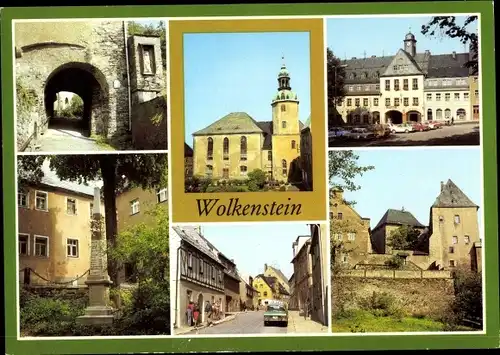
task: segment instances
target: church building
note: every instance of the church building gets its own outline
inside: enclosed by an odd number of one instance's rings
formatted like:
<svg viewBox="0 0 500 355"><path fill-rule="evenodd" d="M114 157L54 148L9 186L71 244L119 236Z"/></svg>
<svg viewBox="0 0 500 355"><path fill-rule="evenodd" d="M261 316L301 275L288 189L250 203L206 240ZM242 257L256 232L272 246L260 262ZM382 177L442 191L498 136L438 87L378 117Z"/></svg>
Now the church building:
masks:
<svg viewBox="0 0 500 355"><path fill-rule="evenodd" d="M303 126L299 119L299 102L297 94L293 92L290 83L290 75L284 63L278 75L278 91L274 95L271 102L272 121L258 121L245 112L231 112L203 129L193 133L193 175L198 176L210 177L215 180L224 179L246 179L247 174L257 169L264 171L270 179L277 181L294 182L297 174L301 180L301 174L299 166L301 130Z"/></svg>
<svg viewBox="0 0 500 355"><path fill-rule="evenodd" d="M395 55L378 57L374 55L362 58L353 58L341 62L345 70L345 88L346 96L331 117L337 124L398 124L410 121L450 121L461 122L479 120L478 85L472 88L477 81L477 75L473 75L465 64L472 59L472 50L463 53L433 54L428 50L417 52L417 39L410 31L403 40L403 48L398 50Z"/></svg>

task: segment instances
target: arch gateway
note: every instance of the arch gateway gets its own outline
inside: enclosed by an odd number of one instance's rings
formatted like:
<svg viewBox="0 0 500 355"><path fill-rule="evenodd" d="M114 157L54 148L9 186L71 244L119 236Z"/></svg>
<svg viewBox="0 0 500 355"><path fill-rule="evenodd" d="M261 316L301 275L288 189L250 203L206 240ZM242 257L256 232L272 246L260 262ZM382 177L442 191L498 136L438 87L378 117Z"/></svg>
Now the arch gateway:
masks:
<svg viewBox="0 0 500 355"><path fill-rule="evenodd" d="M128 23L123 21L74 21L69 22L26 22L16 23L14 29L17 130L17 149L23 151L35 143L42 133L52 126L64 123L85 136L100 136L108 140L131 141L130 146L124 149L147 149L139 138L164 128L164 142L158 142L166 147L166 120L160 127L147 125L142 103L152 106L150 111L163 110L166 118L166 105L159 105L157 99L167 86L163 71L160 38L156 36L132 36L128 34ZM67 117L62 109L54 110L60 92L68 92L77 95L83 102L83 107L78 117ZM69 99L62 107L72 106Z"/></svg>

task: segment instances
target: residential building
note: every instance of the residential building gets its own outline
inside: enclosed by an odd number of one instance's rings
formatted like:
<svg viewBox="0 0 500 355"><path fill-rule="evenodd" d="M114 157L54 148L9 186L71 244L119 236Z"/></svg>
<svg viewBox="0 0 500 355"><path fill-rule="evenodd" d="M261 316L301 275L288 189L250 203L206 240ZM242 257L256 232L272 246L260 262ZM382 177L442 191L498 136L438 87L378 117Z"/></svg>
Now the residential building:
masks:
<svg viewBox="0 0 500 355"><path fill-rule="evenodd" d="M345 68L346 75L345 79L346 95L342 103L337 106L337 111L346 124L385 124L390 122L397 124L408 121L443 120L453 118L457 121L469 121L473 119L470 108L469 70L464 65L469 59L469 53L432 54L427 50L423 52L417 52L417 41L415 35L409 31L403 41L403 48L398 50L395 55L378 57L374 56L345 60L341 63Z"/></svg>
<svg viewBox="0 0 500 355"><path fill-rule="evenodd" d="M311 239L309 236L302 245L294 254L292 261L294 270L295 286L295 291L299 310L304 311L306 306L312 304L312 285L313 281L312 276L312 267L310 249L311 243Z"/></svg>
<svg viewBox="0 0 500 355"><path fill-rule="evenodd" d="M372 250L370 235L370 219L360 216L353 207L344 201L343 191L339 189L335 189L330 192L330 204L331 238L333 243L342 243L346 246L342 252L338 255L330 255L333 260L337 258L340 263L344 265L355 265L366 259L368 255Z"/></svg>
<svg viewBox="0 0 500 355"><path fill-rule="evenodd" d="M193 150L189 145L185 143L184 146L184 161L185 177L191 177L193 174Z"/></svg>
<svg viewBox="0 0 500 355"><path fill-rule="evenodd" d="M264 266L264 276L276 278L280 284L286 291L286 295L282 293L282 297L284 300L288 300L288 297L290 293L290 286L288 282L288 279L279 268L274 267L266 263Z"/></svg>
<svg viewBox="0 0 500 355"><path fill-rule="evenodd" d="M225 295L224 272L225 266L220 262L218 250L202 236L197 228L191 226L171 227L170 240L170 254L171 302L173 306L173 314L174 328L187 327L186 309L190 301L199 304L201 321L206 323L207 315L204 310L206 302L218 302L225 310Z"/></svg>
<svg viewBox="0 0 500 355"><path fill-rule="evenodd" d="M289 304L288 306L290 310L298 310L298 301L296 292L295 287L295 274L292 274L292 275L288 281L289 281L290 287L290 295Z"/></svg>
<svg viewBox="0 0 500 355"><path fill-rule="evenodd" d="M289 296L289 292L285 289L276 277L270 276L266 276L263 274L259 274L254 278L253 283L254 288L258 291L258 306L262 306L266 305L268 300L278 300L283 301L287 300Z"/></svg>
<svg viewBox="0 0 500 355"><path fill-rule="evenodd" d="M301 177L295 178L296 174L301 174L299 165L301 130L303 126L299 119L299 101L296 93L291 90L290 81L290 75L284 63L278 75L278 91L273 97L271 102L272 114L272 121L257 121L245 112L232 112L193 134L193 175L212 177L216 179L245 179L248 173L258 168L267 173L270 179L289 182L300 181Z"/></svg>
<svg viewBox="0 0 500 355"><path fill-rule="evenodd" d="M238 274L236 269L236 265L233 260L226 257L223 253L219 252L218 257L220 261L224 266L224 283L225 303L225 307L223 308L225 312L236 312L240 310L240 278Z"/></svg>
<svg viewBox="0 0 500 355"><path fill-rule="evenodd" d="M90 265L91 225L93 202L94 187L99 185L99 181L88 186L66 181L61 181L54 171L50 170L48 159L42 166L43 176L39 184L25 185L20 185L17 196L18 236L18 245L20 282L32 285L48 284L69 282L66 286L84 285ZM100 211L104 215L104 206Z"/></svg>
<svg viewBox="0 0 500 355"><path fill-rule="evenodd" d="M469 77L469 86L470 108L470 112L472 112L472 119L476 121L480 120L480 93L479 80L477 75L474 75Z"/></svg>
<svg viewBox="0 0 500 355"><path fill-rule="evenodd" d="M253 278L245 273L238 270L238 274L240 278L240 297L241 309L253 310L257 308L258 304L258 291L253 286Z"/></svg>
<svg viewBox="0 0 500 355"><path fill-rule="evenodd" d="M310 248L311 271L312 277L312 283L310 300L311 302L311 319L324 325L328 325L328 298L329 292L328 288L329 282L329 274L328 249L326 225L324 224L311 224L310 227L311 231Z"/></svg>
<svg viewBox="0 0 500 355"><path fill-rule="evenodd" d="M305 124L305 127L301 130L300 151L300 156L302 175L302 183L306 190L312 190L313 182L313 166L312 147L311 122L311 118L309 117Z"/></svg>

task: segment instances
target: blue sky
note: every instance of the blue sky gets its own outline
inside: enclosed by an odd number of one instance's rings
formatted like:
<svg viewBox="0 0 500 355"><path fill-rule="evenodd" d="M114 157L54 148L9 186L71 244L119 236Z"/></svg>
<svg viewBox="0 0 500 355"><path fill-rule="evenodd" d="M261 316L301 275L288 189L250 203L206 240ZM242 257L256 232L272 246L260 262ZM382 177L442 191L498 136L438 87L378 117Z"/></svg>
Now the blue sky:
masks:
<svg viewBox="0 0 500 355"><path fill-rule="evenodd" d="M367 58L371 56L394 55L403 45L404 37L409 30L415 35L417 42L417 52L423 52L428 49L434 54L441 54L455 52L465 52L469 50L457 39L451 39L445 36L428 37L421 34L421 26L429 21L431 17L425 17L351 18L327 19L327 44L336 56L342 59L355 57L363 59L365 50ZM467 27L470 32L476 32L477 21ZM462 16L457 18L456 22L462 25L466 17Z"/></svg>
<svg viewBox="0 0 500 355"><path fill-rule="evenodd" d="M216 226L203 226L202 231L206 239L210 241L217 249L229 258L234 260L239 270L248 274L253 277L260 273L264 273L264 264L274 266L280 269L287 278L291 277L293 270L293 265L291 261L293 257L292 244L299 235L310 235L310 230L308 225L304 224L296 224L268 223L266 224L236 225Z"/></svg>
<svg viewBox="0 0 500 355"><path fill-rule="evenodd" d="M304 122L310 114L310 44L308 32L292 32L286 33L244 33L188 34L184 35L184 58L185 136L186 142L192 146L192 133L205 127L231 112L246 112L257 121L272 121L271 101L278 88L277 76L282 64L282 55L290 73L292 90L296 92L300 101L299 112L299 119Z"/></svg>
<svg viewBox="0 0 500 355"><path fill-rule="evenodd" d="M355 183L361 186L360 190L353 192L344 191L344 199L356 201L355 209L362 217L371 218L371 228L375 226L388 209L399 209L403 207L410 212L424 225L429 225L429 209L439 194L441 181L445 182L450 179L476 204L480 206L478 216L481 229L483 209L481 195L481 165L479 148L443 149L402 149L398 150L385 150L357 151L359 166L374 165L374 169L355 179Z"/></svg>

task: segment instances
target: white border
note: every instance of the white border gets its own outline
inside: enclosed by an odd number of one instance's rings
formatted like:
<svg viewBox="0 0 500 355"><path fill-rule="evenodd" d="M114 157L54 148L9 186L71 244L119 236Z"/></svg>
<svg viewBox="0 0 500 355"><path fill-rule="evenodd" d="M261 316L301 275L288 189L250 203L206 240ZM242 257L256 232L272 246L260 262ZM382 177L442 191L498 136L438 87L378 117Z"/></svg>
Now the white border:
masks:
<svg viewBox="0 0 500 355"><path fill-rule="evenodd" d="M336 18L385 18L408 17L455 16L467 16L474 15L478 16L478 27L479 41L478 46L479 68L478 85L480 93L480 130L481 168L482 182L481 186L483 194L482 207L484 211L484 174L483 158L482 111L482 78L481 62L482 58L481 51L481 27L482 21L479 13L444 13L413 14L402 14L347 15L335 15L329 16L321 15L305 16L301 15L291 16L227 16L205 17L168 17L106 18L74 19L70 18L60 19L20 19L12 20L12 41L14 45L15 23L44 22L60 22L103 21L109 20L120 21L164 21L167 33L165 37L169 38L169 22L185 20L246 20L251 19L255 20L262 19L308 19L321 18L324 22L324 29L327 25L326 20ZM482 335L486 333L486 320L485 293L483 292L483 330L476 332L403 332L361 333L340 333L302 334L298 333L288 334L242 334L233 336L229 335L216 335L194 336L198 338L265 337L301 336L379 336L402 335ZM19 297L17 297L17 341L37 340L112 339L147 339L192 338L192 336L173 335L159 336L97 336L67 337L20 337L20 326ZM168 102L167 111L167 120L168 134L170 135L171 106L170 101L171 96L170 79L170 46L168 40L166 49L167 57L167 98ZM14 91L14 149L18 155L30 155L73 154L69 151L51 152L17 152L17 140L16 133L17 125L15 89ZM142 151L108 151L76 152L80 154L129 154L168 153L171 148L171 140L168 138L168 150ZM326 221L262 222L256 223L274 223L327 224L328 237L329 241L329 213ZM200 225L240 225L246 224L250 222L239 222L227 223L215 222L211 223L196 223ZM169 217L171 221L172 205L171 190L170 186L171 178L171 169L169 169ZM450 149L479 148L477 147L411 147L411 149L421 148L426 149L436 149L443 148ZM17 213L17 192L18 186L16 177L15 185L16 201L16 230L20 229ZM329 309L329 331L331 331L331 286L330 284ZM482 268L485 269L484 241L482 247ZM371 147L366 150L389 148L388 149L401 149L397 147ZM363 150L356 147L341 149L329 149L327 150ZM16 290L19 295L19 274L17 273ZM15 51L12 51L12 62L16 63ZM13 82L16 83L15 65L13 71ZM19 266L19 253L16 251L16 261ZM17 178L17 161L14 168L15 175ZM323 31L324 39L327 42L327 32ZM171 158L169 153L168 160L169 168L171 165ZM483 213L483 242L484 240L484 212ZM483 277L483 290L485 289L485 277ZM170 227L181 224L175 223L170 223ZM328 153L326 157L328 162Z"/></svg>

